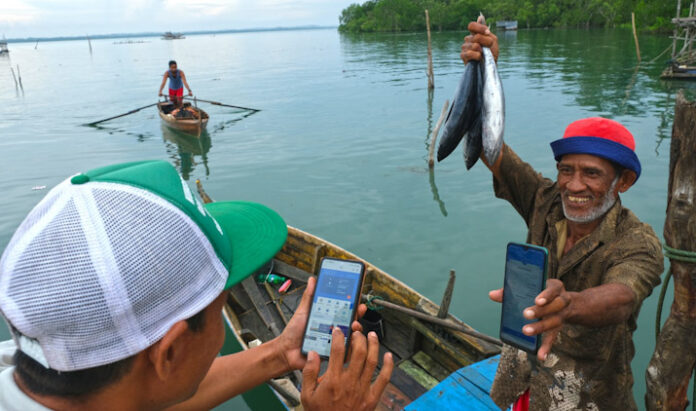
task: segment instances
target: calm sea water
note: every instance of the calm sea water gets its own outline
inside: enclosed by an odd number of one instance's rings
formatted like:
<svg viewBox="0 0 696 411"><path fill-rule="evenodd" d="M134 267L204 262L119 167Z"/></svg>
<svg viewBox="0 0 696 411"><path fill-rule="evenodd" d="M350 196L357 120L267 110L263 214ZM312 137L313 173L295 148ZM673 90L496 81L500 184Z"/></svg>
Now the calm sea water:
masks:
<svg viewBox="0 0 696 411"><path fill-rule="evenodd" d="M490 173L481 163L467 173L459 150L429 174L427 167L428 136L446 99L450 100L463 69L458 53L463 33L433 33L436 90L430 97L426 89L426 49L425 34L343 36L332 30L190 36L174 42L144 37L145 43L114 44L114 40L93 41L91 55L86 41L11 44L11 56L0 58L0 188L0 249L4 248L20 221L46 191L31 188L54 185L71 174L111 163L147 159L166 159L176 166L190 183L200 178L213 199L242 199L264 203L279 211L287 222L347 248L393 274L433 300L438 301L452 267L459 274L451 311L483 332L498 334L500 307L487 299L487 291L501 286L506 242L525 240L525 225L509 204L494 198ZM506 95L506 142L543 174L553 178L555 166L548 142L560 136L568 123L583 116L607 116L623 122L634 133L644 171L639 183L623 196L624 204L661 234L665 214L667 170L675 90L690 83L659 81L663 61L636 66L633 42L630 31L533 30L501 35L500 68ZM80 124L121 113L156 101L162 74L170 58L177 59L197 97L264 110L251 116L238 110L207 105L211 117L208 134L199 143L163 129L154 107L91 129ZM653 350L657 290L644 304L635 338L637 353L633 363L636 400L642 407L645 369ZM667 37L641 36L641 52L647 61L668 46ZM25 92L16 91L9 68L19 65ZM234 400L231 406L242 407L241 400Z"/></svg>

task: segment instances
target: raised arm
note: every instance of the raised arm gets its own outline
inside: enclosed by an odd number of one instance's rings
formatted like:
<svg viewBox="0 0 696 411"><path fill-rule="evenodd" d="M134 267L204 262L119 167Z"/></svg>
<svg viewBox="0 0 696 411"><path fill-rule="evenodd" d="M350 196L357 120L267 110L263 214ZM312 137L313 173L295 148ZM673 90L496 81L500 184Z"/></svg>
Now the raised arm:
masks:
<svg viewBox="0 0 696 411"><path fill-rule="evenodd" d="M165 71L159 90L158 95L160 96L164 95L162 93L162 91L166 83L168 75Z"/></svg>
<svg viewBox="0 0 696 411"><path fill-rule="evenodd" d="M189 96L192 96L192 92L191 89L188 84L187 81L186 77L183 71L180 70L180 74L181 74L184 86L187 88Z"/></svg>

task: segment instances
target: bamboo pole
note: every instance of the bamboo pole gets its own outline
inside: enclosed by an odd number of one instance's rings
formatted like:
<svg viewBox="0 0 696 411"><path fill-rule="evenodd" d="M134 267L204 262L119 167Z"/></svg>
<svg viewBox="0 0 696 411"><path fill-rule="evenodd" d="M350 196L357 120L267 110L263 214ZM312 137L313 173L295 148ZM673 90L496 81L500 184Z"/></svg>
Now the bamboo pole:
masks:
<svg viewBox="0 0 696 411"><path fill-rule="evenodd" d="M428 45L427 43L428 61L428 70L427 74L428 80L428 89L434 89L434 78L432 58L431 35L429 13L427 9L425 11L427 34L427 39Z"/></svg>
<svg viewBox="0 0 696 411"><path fill-rule="evenodd" d="M429 154L428 165L431 170L434 166L434 154L437 137L440 128L445 118L449 106L449 102L450 101L446 100L443 106L440 116L432 133L431 138L429 149Z"/></svg>
<svg viewBox="0 0 696 411"><path fill-rule="evenodd" d="M17 75L19 83L20 89L24 92L22 80L20 69L18 63L17 65Z"/></svg>
<svg viewBox="0 0 696 411"><path fill-rule="evenodd" d="M690 378L696 363L696 293L696 263L691 263L680 257L677 253L667 253L670 260L670 271L674 279L674 298L669 316L659 334L655 349L646 373L646 409L651 410L684 410L688 402L687 394ZM670 154L667 208L663 235L666 243L670 248L696 253L696 183L693 177L696 173L696 131L692 126L696 121L696 102L686 100L681 90L676 99Z"/></svg>
<svg viewBox="0 0 696 411"><path fill-rule="evenodd" d="M640 64L641 61L641 57L639 43L637 35L637 33L635 21L635 14L636 13L632 12L632 23L633 35L634 37L637 56L637 59Z"/></svg>
<svg viewBox="0 0 696 411"><path fill-rule="evenodd" d="M13 68L11 67L10 67L13 78L15 85L16 90L18 90L19 86L18 87L18 82Z"/></svg>
<svg viewBox="0 0 696 411"><path fill-rule="evenodd" d="M437 317L443 319L448 316L449 308L451 302L453 291L454 286L456 278L455 272L454 270L450 270L449 278L447 286L443 296L437 315Z"/></svg>
<svg viewBox="0 0 696 411"><path fill-rule="evenodd" d="M673 36L675 39L673 40L672 51L672 58L673 60L676 56L676 44L677 42L676 37L678 36L679 32L679 28L678 24L675 24L674 32ZM681 0L678 0L677 7L676 19L680 19L681 5Z"/></svg>
<svg viewBox="0 0 696 411"><path fill-rule="evenodd" d="M89 49L90 55L91 55L93 50L92 49L91 41L88 35L87 34L87 38Z"/></svg>

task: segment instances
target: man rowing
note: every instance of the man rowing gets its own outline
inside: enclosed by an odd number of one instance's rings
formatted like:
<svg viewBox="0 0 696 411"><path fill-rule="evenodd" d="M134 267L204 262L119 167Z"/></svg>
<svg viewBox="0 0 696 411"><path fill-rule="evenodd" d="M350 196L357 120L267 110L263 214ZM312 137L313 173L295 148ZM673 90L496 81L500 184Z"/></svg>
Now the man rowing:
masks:
<svg viewBox="0 0 696 411"><path fill-rule="evenodd" d="M0 313L9 326L14 340L0 343L0 411L87 410L210 410L228 399L293 370L303 369L302 404L305 410L342 409L373 410L388 382L393 366L392 354L385 354L381 371L372 382L379 354L379 341L374 331L364 336L358 321L352 324L350 352L344 356L344 337L339 327L334 328L329 365L319 384L320 359L316 351L302 356L301 343L316 282L310 278L297 310L280 336L249 350L218 357L225 335L222 310L230 288L253 273L275 255L287 237L287 227L280 216L262 205L245 202L222 202L203 205L171 165L160 160L111 165L69 178L50 191L19 226L0 258ZM359 315L366 313L366 306L359 305Z"/></svg>
<svg viewBox="0 0 696 411"><path fill-rule="evenodd" d="M631 361L634 355L632 336L642 302L659 282L664 267L660 243L653 230L620 203L619 194L627 191L640 176L641 166L635 151L635 141L630 132L618 122L602 118L587 118L570 123L561 139L552 142L551 146L557 166L556 181L544 178L505 145L499 157L488 166L494 177L493 185L496 196L511 202L528 226L527 242L549 249L549 264L547 288L535 298L535 305L524 310L524 318L540 320L522 327L525 335L544 335L536 358L510 346L505 345L491 392L492 399L503 409L513 405L513 410L636 410L632 389ZM470 33L462 47L461 57L464 62L481 59L482 47L489 47L497 60L498 40L485 25L473 22L468 25ZM502 289L489 292L492 300L502 302Z"/></svg>
<svg viewBox="0 0 696 411"><path fill-rule="evenodd" d="M183 71L178 69L176 61L170 59L169 64L169 69L165 71L158 95L163 97L162 91L168 79L169 81L169 99L176 107L180 106L183 100L183 90L184 85L188 91L188 95L192 97L192 92L187 82L186 77Z"/></svg>

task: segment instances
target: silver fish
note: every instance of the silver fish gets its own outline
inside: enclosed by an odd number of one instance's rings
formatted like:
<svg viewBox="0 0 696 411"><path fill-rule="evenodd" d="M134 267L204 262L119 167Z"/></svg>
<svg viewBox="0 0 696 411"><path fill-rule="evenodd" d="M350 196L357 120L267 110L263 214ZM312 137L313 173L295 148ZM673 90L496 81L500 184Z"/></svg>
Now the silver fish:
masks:
<svg viewBox="0 0 696 411"><path fill-rule="evenodd" d="M503 141L505 109L504 104L504 97L502 83L498 73L496 63L491 50L487 47L483 47L483 94L482 119L482 137L483 153L488 163L493 165L498 158L502 149Z"/></svg>

